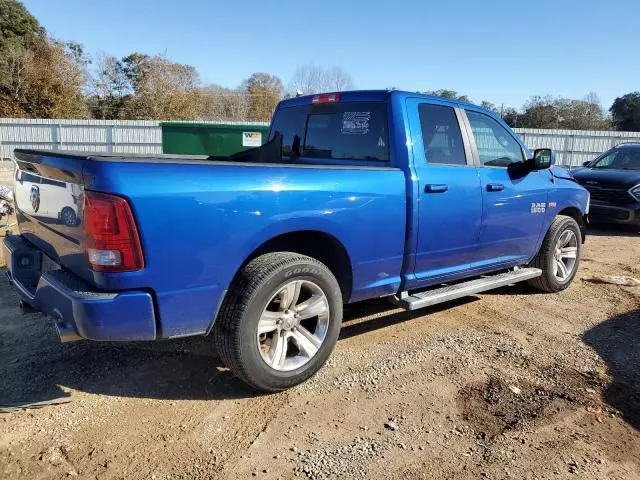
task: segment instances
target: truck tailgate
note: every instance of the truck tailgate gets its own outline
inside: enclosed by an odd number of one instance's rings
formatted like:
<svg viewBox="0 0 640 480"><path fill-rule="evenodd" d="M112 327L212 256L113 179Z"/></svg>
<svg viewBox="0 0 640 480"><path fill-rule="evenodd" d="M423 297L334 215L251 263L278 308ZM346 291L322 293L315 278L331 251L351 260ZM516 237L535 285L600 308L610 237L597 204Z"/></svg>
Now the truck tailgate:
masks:
<svg viewBox="0 0 640 480"><path fill-rule="evenodd" d="M53 260L86 280L91 280L91 275L86 263L82 241L83 230L82 226L83 188L82 171L87 158L77 154L73 155L16 150L15 155L18 167L15 176L15 184L14 188L17 220L20 232L25 239L37 247Z"/></svg>

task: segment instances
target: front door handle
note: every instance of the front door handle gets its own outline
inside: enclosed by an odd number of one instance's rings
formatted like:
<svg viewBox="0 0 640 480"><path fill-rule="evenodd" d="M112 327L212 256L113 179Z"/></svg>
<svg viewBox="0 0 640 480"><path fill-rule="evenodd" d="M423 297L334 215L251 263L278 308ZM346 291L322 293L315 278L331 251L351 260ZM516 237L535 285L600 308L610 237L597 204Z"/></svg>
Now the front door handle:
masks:
<svg viewBox="0 0 640 480"><path fill-rule="evenodd" d="M424 189L425 193L443 193L448 191L448 185L446 184L427 184Z"/></svg>
<svg viewBox="0 0 640 480"><path fill-rule="evenodd" d="M487 191L492 192L496 192L501 191L504 189L504 185L499 183L490 183L488 184L487 185Z"/></svg>

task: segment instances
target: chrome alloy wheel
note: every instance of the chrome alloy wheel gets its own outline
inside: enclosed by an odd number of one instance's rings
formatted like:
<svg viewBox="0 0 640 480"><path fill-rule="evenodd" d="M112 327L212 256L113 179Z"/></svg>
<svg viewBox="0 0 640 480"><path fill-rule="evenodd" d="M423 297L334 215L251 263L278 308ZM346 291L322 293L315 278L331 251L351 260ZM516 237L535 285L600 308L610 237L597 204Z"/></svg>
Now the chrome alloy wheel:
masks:
<svg viewBox="0 0 640 480"><path fill-rule="evenodd" d="M309 280L294 280L281 287L271 298L265 307L259 320L257 332L258 346L262 359L272 368L279 371L290 371L302 366L311 360L319 350L326 336L329 323L329 303L325 294L319 286Z"/></svg>
<svg viewBox="0 0 640 480"><path fill-rule="evenodd" d="M557 280L563 282L570 278L575 268L577 262L578 246L578 240L575 234L572 230L565 230L559 237L555 247L554 256L554 263L553 272Z"/></svg>

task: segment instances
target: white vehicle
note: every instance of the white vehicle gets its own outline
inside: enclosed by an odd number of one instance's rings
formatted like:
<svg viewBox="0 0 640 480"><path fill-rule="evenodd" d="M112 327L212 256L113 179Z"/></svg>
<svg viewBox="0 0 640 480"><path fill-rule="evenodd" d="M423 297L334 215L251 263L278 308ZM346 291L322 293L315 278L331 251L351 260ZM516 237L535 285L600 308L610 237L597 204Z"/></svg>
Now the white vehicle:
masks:
<svg viewBox="0 0 640 480"><path fill-rule="evenodd" d="M77 185L50 179L26 172L17 169L14 188L16 205L23 212L29 215L53 219L66 226L75 227L78 223L78 208L77 203L81 193Z"/></svg>

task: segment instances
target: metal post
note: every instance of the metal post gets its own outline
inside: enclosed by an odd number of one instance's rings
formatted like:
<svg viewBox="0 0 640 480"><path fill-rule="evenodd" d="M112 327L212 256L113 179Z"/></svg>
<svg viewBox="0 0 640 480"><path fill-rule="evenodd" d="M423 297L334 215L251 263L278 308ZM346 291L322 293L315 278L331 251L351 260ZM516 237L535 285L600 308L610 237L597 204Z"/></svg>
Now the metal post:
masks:
<svg viewBox="0 0 640 480"><path fill-rule="evenodd" d="M59 124L52 124L51 127L52 149L52 150L56 151L59 150Z"/></svg>
<svg viewBox="0 0 640 480"><path fill-rule="evenodd" d="M575 140L576 136L575 134L570 138L572 138L570 154L570 157L569 166L573 166L573 160L575 148Z"/></svg>
<svg viewBox="0 0 640 480"><path fill-rule="evenodd" d="M109 153L113 153L113 136L114 126L112 125L108 125L107 127L106 134L107 152Z"/></svg>

